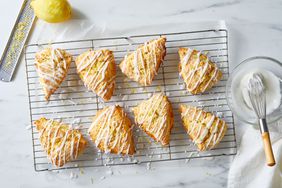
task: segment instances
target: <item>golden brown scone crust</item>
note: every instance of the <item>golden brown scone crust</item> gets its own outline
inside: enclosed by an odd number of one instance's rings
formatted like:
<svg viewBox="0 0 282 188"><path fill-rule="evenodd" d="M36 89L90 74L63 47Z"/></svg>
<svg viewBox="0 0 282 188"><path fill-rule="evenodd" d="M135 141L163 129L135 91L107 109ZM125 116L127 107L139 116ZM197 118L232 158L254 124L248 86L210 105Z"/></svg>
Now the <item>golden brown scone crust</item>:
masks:
<svg viewBox="0 0 282 188"><path fill-rule="evenodd" d="M178 52L179 54L180 59L179 66L179 72L181 77L183 78L186 85L186 89L192 94L197 94L202 93L208 90L214 86L221 78L222 76L222 72L218 69L217 65L210 60L207 56L208 55L203 54L199 51L188 48L180 48Z"/></svg>
<svg viewBox="0 0 282 188"><path fill-rule="evenodd" d="M42 117L34 122L34 125L39 132L39 139L43 148L46 152L48 157L51 161L52 164L58 167L62 167L68 162L77 158L85 149L87 145L87 142L82 135L79 130L69 128L69 125L65 124L49 119Z"/></svg>
<svg viewBox="0 0 282 188"><path fill-rule="evenodd" d="M79 55L76 59L75 64L76 62L77 72L81 79L87 87L99 96L105 101L110 100L114 92L115 87L116 69L114 57L113 52L109 50L105 49L99 50L90 50Z"/></svg>
<svg viewBox="0 0 282 188"><path fill-rule="evenodd" d="M198 108L186 105L180 105L179 111L180 111L183 124L184 127L187 133L192 140L197 146L200 151L203 151L208 150L213 148L221 141L225 134L227 130L227 126L224 120L221 119L212 114L213 113L203 111L203 110Z"/></svg>
<svg viewBox="0 0 282 188"><path fill-rule="evenodd" d="M132 155L135 153L134 138L133 140L132 128L133 128L130 120L126 114L120 106L112 106L106 107L103 109L98 111L96 115L93 119L92 124L88 131L89 135L90 135L91 139L100 150L104 152L108 152L116 154L128 155Z"/></svg>
<svg viewBox="0 0 282 188"><path fill-rule="evenodd" d="M173 122L174 120L172 108L171 104L167 97L161 93L157 94L155 94L149 99L140 103L140 104L133 108L133 112L135 117L135 121L144 132L145 132L156 141L159 142L163 145L168 145L170 140L170 136L171 130L173 127Z"/></svg>
<svg viewBox="0 0 282 188"><path fill-rule="evenodd" d="M144 86L151 85L154 78L157 73L161 63L162 63L166 54L166 46L165 48L166 38L164 37L160 37L160 38L153 40L150 41L138 47L137 50L125 56L125 57L119 65L120 68L123 73L129 78L137 82L141 85Z"/></svg>
<svg viewBox="0 0 282 188"><path fill-rule="evenodd" d="M38 74L39 78L39 81L43 88L43 91L45 95L45 99L48 101L50 97L59 87L67 75L67 73L70 67L72 60L72 56L64 50L60 49L47 48L35 54L35 62L36 70Z"/></svg>

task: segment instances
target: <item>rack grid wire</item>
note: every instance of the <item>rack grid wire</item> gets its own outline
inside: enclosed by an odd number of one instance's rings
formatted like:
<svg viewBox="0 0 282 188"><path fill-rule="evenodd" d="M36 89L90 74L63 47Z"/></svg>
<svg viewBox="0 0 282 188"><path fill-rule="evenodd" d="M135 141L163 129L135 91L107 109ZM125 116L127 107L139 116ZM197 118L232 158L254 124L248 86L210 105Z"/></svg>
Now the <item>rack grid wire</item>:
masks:
<svg viewBox="0 0 282 188"><path fill-rule="evenodd" d="M31 130L35 171L41 171L104 166L137 164L142 163L177 160L189 160L195 158L226 156L235 155L237 151L236 138L233 116L227 105L225 94L225 86L229 73L228 50L228 31L225 29L214 30L208 30L192 31L173 33L162 33L146 35L138 35L127 37L101 38L96 39L55 42L51 44L30 44L25 47L25 59L31 123L39 118L43 116L71 124L74 127L79 128L85 137L89 142L87 149L78 159L68 163L63 167L59 168L52 166L48 160L46 154L42 148L39 141L39 134L33 125ZM62 48L72 54L74 58L83 52L89 49L97 49L106 48L113 51L115 56L116 64L119 64L123 57L128 53L132 51L145 42L160 36L166 36L167 55L156 76L151 86L143 87L132 81L127 79L117 67L116 87L114 95L110 101L104 102L95 94L87 89L77 75L74 63L72 65L65 80L57 91L53 94L48 102L45 101L43 93L38 81L38 77L35 69L34 62L35 53L50 45L54 48ZM91 124L91 119L96 113L105 106L116 104L123 106L133 123L131 108L139 103L143 100L148 99L154 92L164 92L172 103L175 120L171 135L171 140L168 147L164 147L152 140L136 126L134 126L134 137L136 149L136 154L133 156L125 156L110 154L105 154L99 151L90 140L87 134L87 130ZM187 104L201 107L216 114L224 119L228 125L228 129L223 139L217 147L211 150L203 152L198 152L196 147L189 139L183 128L178 110L178 104ZM208 53L209 57L216 63L223 73L222 79L219 83L206 93L199 95L192 95L186 92L185 86L181 78L179 78L178 67L179 58L177 52L179 47L191 47Z"/></svg>

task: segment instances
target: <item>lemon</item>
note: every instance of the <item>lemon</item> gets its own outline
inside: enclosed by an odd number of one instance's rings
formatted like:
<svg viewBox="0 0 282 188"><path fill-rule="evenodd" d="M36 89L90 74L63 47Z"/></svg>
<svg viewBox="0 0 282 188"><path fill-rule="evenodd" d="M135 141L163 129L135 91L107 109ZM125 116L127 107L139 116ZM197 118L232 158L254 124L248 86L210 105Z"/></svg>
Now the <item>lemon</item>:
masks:
<svg viewBox="0 0 282 188"><path fill-rule="evenodd" d="M71 7L68 1L66 0L33 0L31 3L31 7L32 7L37 17L50 23L55 23L62 22L68 20L71 16Z"/></svg>

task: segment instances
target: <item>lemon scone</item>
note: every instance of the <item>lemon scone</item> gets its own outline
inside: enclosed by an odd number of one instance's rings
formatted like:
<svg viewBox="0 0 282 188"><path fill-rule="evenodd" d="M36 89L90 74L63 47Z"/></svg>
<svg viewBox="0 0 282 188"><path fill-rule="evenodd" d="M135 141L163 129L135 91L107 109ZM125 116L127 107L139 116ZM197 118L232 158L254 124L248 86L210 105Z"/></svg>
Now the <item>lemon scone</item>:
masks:
<svg viewBox="0 0 282 188"><path fill-rule="evenodd" d="M87 87L99 96L105 101L109 101L113 94L115 86L116 70L114 56L112 51L105 49L99 50L89 50L78 56L75 61L77 69L77 72L84 83Z"/></svg>
<svg viewBox="0 0 282 188"><path fill-rule="evenodd" d="M214 86L221 78L222 76L222 72L218 69L217 65L210 60L207 56L199 51L191 49L192 48L180 48L178 52L180 57L179 69L179 73L180 75L183 79L186 85L187 90L192 94L197 94L202 93Z"/></svg>
<svg viewBox="0 0 282 188"><path fill-rule="evenodd" d="M39 132L39 139L42 146L46 152L48 157L53 165L60 167L64 166L68 162L77 158L85 149L87 145L87 142L82 135L79 130L73 129L68 125L51 119L47 119L43 117L33 122Z"/></svg>
<svg viewBox="0 0 282 188"><path fill-rule="evenodd" d="M145 132L156 141L161 143L163 145L168 145L170 140L170 136L171 130L173 126L173 120L174 122L172 107L170 102L166 96L162 93L158 93L160 94L154 94L151 98L140 103L140 104L133 108L133 112L135 117L135 121L144 132Z"/></svg>
<svg viewBox="0 0 282 188"><path fill-rule="evenodd" d="M59 87L65 78L69 69L72 60L72 56L65 51L66 50L50 48L47 48L35 54L35 62L36 70L38 74L39 78L39 81L43 88L43 91L45 95L45 99L48 101L50 97Z"/></svg>
<svg viewBox="0 0 282 188"><path fill-rule="evenodd" d="M180 105L179 109L181 114L181 118L183 122L184 127L187 133L192 140L197 146L200 151L203 151L208 150L213 148L221 141L225 134L227 130L227 126L224 120L221 119L212 114L213 113L203 111L203 110L198 108L186 105Z"/></svg>
<svg viewBox="0 0 282 188"><path fill-rule="evenodd" d="M157 73L161 63L162 63L166 54L166 46L165 48L166 38L164 37L160 37L160 38L147 42L144 44L138 47L137 50L125 56L125 57L122 61L119 66L122 72L129 78L135 81L144 86L151 85L154 78Z"/></svg>
<svg viewBox="0 0 282 188"><path fill-rule="evenodd" d="M126 114L120 106L115 105L109 106L103 109L98 111L96 115L93 119L93 121L88 131L89 135L90 135L91 139L100 150L107 153L110 152L110 153L126 155L132 155L135 153L135 149L132 131L132 125L130 120Z"/></svg>

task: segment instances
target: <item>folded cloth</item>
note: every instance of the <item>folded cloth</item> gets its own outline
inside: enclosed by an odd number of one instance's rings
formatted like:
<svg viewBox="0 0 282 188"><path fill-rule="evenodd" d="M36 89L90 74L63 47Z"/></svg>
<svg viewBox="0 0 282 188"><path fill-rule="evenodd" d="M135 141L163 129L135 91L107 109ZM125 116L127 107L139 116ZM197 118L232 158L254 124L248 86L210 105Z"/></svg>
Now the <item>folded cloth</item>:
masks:
<svg viewBox="0 0 282 188"><path fill-rule="evenodd" d="M260 131L251 126L246 126L237 155L235 156L234 160L231 165L228 178L228 187L231 188L282 188L282 132L276 129L271 131L270 133L273 150L276 162L276 165L272 167L267 166L265 158L265 155L261 136ZM277 127L282 128L282 123L280 122Z"/></svg>

